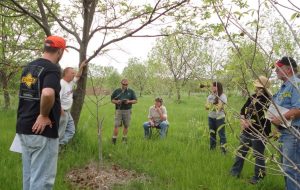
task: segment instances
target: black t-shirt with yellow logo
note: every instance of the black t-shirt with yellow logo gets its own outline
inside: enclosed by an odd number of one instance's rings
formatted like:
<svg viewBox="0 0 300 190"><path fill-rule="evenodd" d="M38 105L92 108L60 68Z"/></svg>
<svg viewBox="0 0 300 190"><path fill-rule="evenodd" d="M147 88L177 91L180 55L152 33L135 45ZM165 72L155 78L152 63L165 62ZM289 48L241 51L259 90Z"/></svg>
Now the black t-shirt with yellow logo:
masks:
<svg viewBox="0 0 300 190"><path fill-rule="evenodd" d="M60 81L61 71L59 66L53 63L46 59L40 58L30 63L23 69L20 82L19 97L19 103L17 117L17 125L16 129L18 134L34 134L31 129L40 113L40 99L43 88L50 88L54 89L55 93L55 101L53 106L50 112L49 117L52 122L52 129L48 125L44 131L41 135L52 138L58 138L58 131L61 107L59 94L60 90Z"/></svg>

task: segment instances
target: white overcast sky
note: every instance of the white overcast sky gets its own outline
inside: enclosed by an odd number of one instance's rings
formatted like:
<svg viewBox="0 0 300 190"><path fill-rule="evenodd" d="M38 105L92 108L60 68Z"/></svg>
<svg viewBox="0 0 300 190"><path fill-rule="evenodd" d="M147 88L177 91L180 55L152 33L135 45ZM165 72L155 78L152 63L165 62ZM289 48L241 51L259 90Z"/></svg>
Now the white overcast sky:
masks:
<svg viewBox="0 0 300 190"><path fill-rule="evenodd" d="M128 38L119 42L114 45L109 47L110 51L105 55L94 58L91 62L98 65L107 66L112 66L116 68L121 73L126 66L129 58L136 57L142 60L147 60L147 56L151 49L155 44L155 38ZM74 67L78 67L78 52L72 49L69 49L69 52L65 52L65 53L60 63L63 69L68 66ZM290 19L291 13L285 9L281 8L280 10L284 13L287 19ZM257 0L247 0L255 7L257 7ZM300 7L300 0L291 0L296 6ZM278 2L282 4L287 5L288 1L286 0L278 0ZM92 41L90 47L96 46ZM156 33L157 35L157 31L153 31ZM89 58L89 52L88 55Z"/></svg>
<svg viewBox="0 0 300 190"><path fill-rule="evenodd" d="M116 67L120 74L127 65L127 62L129 58L136 57L140 58L142 60L146 60L148 53L154 45L155 43L155 38L129 38L117 43L116 45L110 47L111 50L104 55L94 58L91 62L96 64L98 65L107 66L111 66ZM61 61L60 60L60 65L64 68L68 66L74 67L78 67L78 54L79 53L74 50L69 48L68 51L70 52L65 52Z"/></svg>

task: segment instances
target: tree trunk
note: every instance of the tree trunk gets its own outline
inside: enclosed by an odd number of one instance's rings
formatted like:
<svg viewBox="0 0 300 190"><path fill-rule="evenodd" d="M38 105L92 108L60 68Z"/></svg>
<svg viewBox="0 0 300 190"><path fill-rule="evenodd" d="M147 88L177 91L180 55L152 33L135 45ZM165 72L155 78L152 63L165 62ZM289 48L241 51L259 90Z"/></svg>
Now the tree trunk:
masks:
<svg viewBox="0 0 300 190"><path fill-rule="evenodd" d="M73 105L71 111L72 116L74 120L75 125L76 127L79 121L80 117L80 116L84 101L85 97L85 93L87 80L87 72L88 66L87 66L83 68L82 76L81 76L79 81L78 81L76 90L74 92L75 96L74 97ZM85 52L83 56L79 56L81 57L80 60L85 60Z"/></svg>
<svg viewBox="0 0 300 190"><path fill-rule="evenodd" d="M2 81L2 85L4 100L4 109L7 110L10 106L10 97L8 89L8 83L6 79L4 77Z"/></svg>
<svg viewBox="0 0 300 190"><path fill-rule="evenodd" d="M180 102L181 96L180 92L180 88L176 87L177 97L177 101Z"/></svg>
<svg viewBox="0 0 300 190"><path fill-rule="evenodd" d="M171 98L172 96L172 89L170 88L168 92L168 98Z"/></svg>
<svg viewBox="0 0 300 190"><path fill-rule="evenodd" d="M83 24L82 39L80 45L79 58L80 61L79 66L82 61L86 60L88 63L92 58L93 57L89 57L87 61L86 59L88 43L89 45L89 39L90 31L93 20L94 15L96 6L98 1L96 0L84 0L82 1L84 10L83 11L83 20L84 20ZM85 97L86 89L87 77L88 65L83 68L82 75L79 80L75 91L76 95L74 98L73 104L71 112L72 115L74 120L75 126L78 124Z"/></svg>
<svg viewBox="0 0 300 190"><path fill-rule="evenodd" d="M145 88L142 87L140 88L139 97L142 97L143 89Z"/></svg>

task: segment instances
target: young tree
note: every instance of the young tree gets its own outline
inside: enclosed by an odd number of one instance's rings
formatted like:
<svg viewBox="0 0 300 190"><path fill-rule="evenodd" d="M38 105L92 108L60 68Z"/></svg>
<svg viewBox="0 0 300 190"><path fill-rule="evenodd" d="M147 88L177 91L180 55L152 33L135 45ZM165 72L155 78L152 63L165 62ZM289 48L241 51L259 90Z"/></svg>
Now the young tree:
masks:
<svg viewBox="0 0 300 190"><path fill-rule="evenodd" d="M237 87L237 89L244 89L243 92L246 93L249 86L252 91L252 79L257 75L261 75L269 77L272 72L272 67L268 63L268 57L265 57L263 53L258 50L255 55L253 62L250 66L246 64L252 62L253 56L253 51L255 44L251 42L248 43L244 42L239 46L239 50L242 56L240 56L233 50L229 50L227 63L224 67L224 72L219 74L222 76L231 76L228 79L232 82L227 84ZM244 94L242 95L246 96L249 94ZM223 77L221 78L227 78Z"/></svg>
<svg viewBox="0 0 300 190"><path fill-rule="evenodd" d="M157 61L153 51L151 51L148 58L146 62L147 72L147 78L148 80L147 87L146 91L150 94L158 95L160 96L164 94L168 94L170 98L172 94L173 88L173 84L172 79L168 74L168 67L164 64L160 62Z"/></svg>
<svg viewBox="0 0 300 190"><path fill-rule="evenodd" d="M199 41L191 36L177 35L173 35L166 37L162 40L157 42L156 47L152 50L154 51L152 55L156 57L156 61L166 65L169 71L169 73L173 80L175 86L177 97L177 101L180 101L181 97L181 88L186 85L187 81L194 77L195 72L196 68L201 67L200 51L199 45Z"/></svg>
<svg viewBox="0 0 300 190"><path fill-rule="evenodd" d="M133 87L139 91L139 96L141 97L144 91L148 81L147 76L147 69L145 65L137 58L132 58L128 60L128 66L124 68L122 75L129 80Z"/></svg>
<svg viewBox="0 0 300 190"><path fill-rule="evenodd" d="M40 30L36 23L30 22L28 18L22 16L17 14L5 6L0 6L0 39L1 37L0 46L0 80L3 92L4 100L4 108L8 109L10 105L10 86L13 82L17 73L21 70L22 66L35 57L41 48L39 45L38 41L31 40L34 38L42 38L43 34L42 30Z"/></svg>

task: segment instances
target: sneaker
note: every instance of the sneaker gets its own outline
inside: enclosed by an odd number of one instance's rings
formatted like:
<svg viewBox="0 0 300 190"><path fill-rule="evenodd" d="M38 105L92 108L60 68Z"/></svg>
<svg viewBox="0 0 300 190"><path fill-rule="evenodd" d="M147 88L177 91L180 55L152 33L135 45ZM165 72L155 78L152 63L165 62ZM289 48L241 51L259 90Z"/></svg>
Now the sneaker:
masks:
<svg viewBox="0 0 300 190"><path fill-rule="evenodd" d="M116 144L116 140L118 140L116 138L112 138L112 144L116 145L114 144Z"/></svg>
<svg viewBox="0 0 300 190"><path fill-rule="evenodd" d="M127 143L127 137L122 137L122 141L123 143Z"/></svg>
<svg viewBox="0 0 300 190"><path fill-rule="evenodd" d="M263 178L254 176L249 180L249 183L254 185L260 182L260 180L261 182Z"/></svg>

